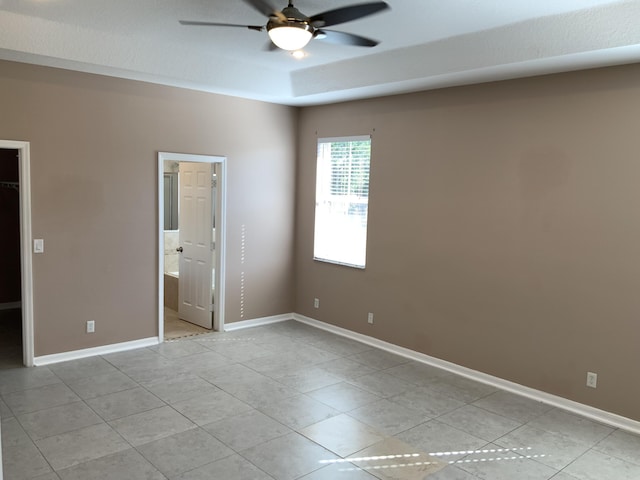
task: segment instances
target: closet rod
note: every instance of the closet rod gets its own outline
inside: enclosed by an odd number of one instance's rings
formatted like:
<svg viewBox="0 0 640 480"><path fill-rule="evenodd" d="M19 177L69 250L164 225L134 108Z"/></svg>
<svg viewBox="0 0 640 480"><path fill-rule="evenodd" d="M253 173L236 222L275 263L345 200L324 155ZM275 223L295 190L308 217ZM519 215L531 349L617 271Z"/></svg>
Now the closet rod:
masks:
<svg viewBox="0 0 640 480"><path fill-rule="evenodd" d="M12 182L0 181L0 188L9 188L17 190L19 189L19 182Z"/></svg>

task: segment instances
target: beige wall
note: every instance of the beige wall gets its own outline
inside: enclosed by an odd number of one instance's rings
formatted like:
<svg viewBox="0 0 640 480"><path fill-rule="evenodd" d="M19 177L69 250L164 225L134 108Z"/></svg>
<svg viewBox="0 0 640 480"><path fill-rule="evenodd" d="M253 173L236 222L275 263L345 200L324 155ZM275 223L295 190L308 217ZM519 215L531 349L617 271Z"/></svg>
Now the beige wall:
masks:
<svg viewBox="0 0 640 480"><path fill-rule="evenodd" d="M637 120L640 116L640 65L467 87L304 109L299 116L295 109L252 101L42 67L0 62L0 139L31 141L33 235L45 239L45 254L34 256L36 356L143 338L157 335L157 151L224 155L228 157L227 322L294 311L523 384L640 420L640 379L636 373L640 358L640 294L640 208ZM335 136L373 133L368 266L362 271L312 261L316 136ZM586 370L599 373L598 390L584 387ZM245 271L245 311L240 317L240 274ZM96 334L84 334L85 321L96 320ZM245 231L246 262L241 266L240 245ZM295 130L299 128L297 181L295 159ZM366 312L375 312L375 326L366 325ZM313 297L321 298L321 309L312 309ZM296 248L294 257L294 204Z"/></svg>
<svg viewBox="0 0 640 480"><path fill-rule="evenodd" d="M31 141L33 237L45 239L45 253L33 257L34 280L35 350L36 356L156 336L158 295L157 151L221 155L228 156L228 190L226 323L293 311L292 261L296 110L288 107L125 80L0 61L0 139ZM240 314L240 271L246 272L244 318ZM241 266L240 239L242 228L246 231L245 264ZM96 334L85 334L85 321L96 320Z"/></svg>
<svg viewBox="0 0 640 480"><path fill-rule="evenodd" d="M300 118L297 193L296 312L557 395L640 420L640 294L640 148L638 123L640 118L640 65L457 88L303 109ZM312 261L316 137L367 134L373 134L367 268L363 271ZM597 390L585 387L586 371L599 373ZM367 325L367 312L375 313L375 326ZM313 297L321 298L321 309L313 309Z"/></svg>

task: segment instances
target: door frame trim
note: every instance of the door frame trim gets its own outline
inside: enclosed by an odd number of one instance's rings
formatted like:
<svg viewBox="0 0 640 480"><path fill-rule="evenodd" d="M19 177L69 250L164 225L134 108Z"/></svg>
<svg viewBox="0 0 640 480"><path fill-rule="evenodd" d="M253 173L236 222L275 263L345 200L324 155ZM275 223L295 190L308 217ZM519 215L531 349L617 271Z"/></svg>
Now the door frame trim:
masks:
<svg viewBox="0 0 640 480"><path fill-rule="evenodd" d="M220 167L220 173L217 186L217 199L216 206L219 214L216 218L216 247L215 288L217 303L213 303L215 312L213 326L214 331L224 331L225 301L226 255L226 205L227 161L226 156L202 155L166 152L158 152L158 335L160 343L164 342L164 187L164 161L214 163Z"/></svg>
<svg viewBox="0 0 640 480"><path fill-rule="evenodd" d="M0 140L0 148L18 150L19 160L20 229L21 283L23 358L24 366L30 367L34 365L34 327L33 304L33 278L31 240L32 236L31 187L30 162L30 142L18 141Z"/></svg>

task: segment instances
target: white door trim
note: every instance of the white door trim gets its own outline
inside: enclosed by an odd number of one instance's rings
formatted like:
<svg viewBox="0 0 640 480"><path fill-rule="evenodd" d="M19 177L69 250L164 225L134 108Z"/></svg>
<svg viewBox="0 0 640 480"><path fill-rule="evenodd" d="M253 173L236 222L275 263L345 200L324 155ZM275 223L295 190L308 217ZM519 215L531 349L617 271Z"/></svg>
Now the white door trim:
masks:
<svg viewBox="0 0 640 480"><path fill-rule="evenodd" d="M160 343L164 341L164 213L164 164L165 160L180 162L199 162L216 163L220 170L218 177L216 209L216 236L215 240L216 256L215 281L215 293L217 301L214 305L215 312L213 326L215 331L224 331L225 297L226 260L226 198L227 170L226 157L220 156L186 154L166 152L158 152L158 297L158 334Z"/></svg>
<svg viewBox="0 0 640 480"><path fill-rule="evenodd" d="M23 364L29 367L33 366L34 352L33 289L32 252L31 247L32 231L31 198L30 163L30 142L0 140L0 148L7 149L15 149L19 151L19 177L20 215L21 255L22 319L23 353Z"/></svg>

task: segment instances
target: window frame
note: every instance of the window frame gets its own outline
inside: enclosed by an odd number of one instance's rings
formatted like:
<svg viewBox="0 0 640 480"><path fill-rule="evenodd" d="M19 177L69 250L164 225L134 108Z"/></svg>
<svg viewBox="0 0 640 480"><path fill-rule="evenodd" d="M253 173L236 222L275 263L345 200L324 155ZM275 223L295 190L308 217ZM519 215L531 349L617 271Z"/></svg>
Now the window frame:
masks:
<svg viewBox="0 0 640 480"><path fill-rule="evenodd" d="M316 177L314 221L313 250L313 260L315 261L348 267L362 270L366 269L367 261L367 249L369 225L368 219L370 190L371 167L372 135L368 134L364 135L354 135L334 137L318 137L316 144ZM367 161L367 175L366 179L367 189L364 216L359 218L361 222L364 217L364 238L361 240L364 251L362 253L362 264L349 262L338 258L324 258L331 256L326 254L321 256L317 250L319 234L318 232L319 222L318 218L320 197L319 193L321 182L320 161L321 163L320 150L320 144L326 144L352 142L360 142L365 141L369 142L369 155ZM362 196L355 202L346 202L362 204ZM352 215L354 220L360 217L356 215ZM347 219L351 216L346 214L343 218ZM353 171L353 165L350 165L350 172ZM336 229L335 225L332 230Z"/></svg>

